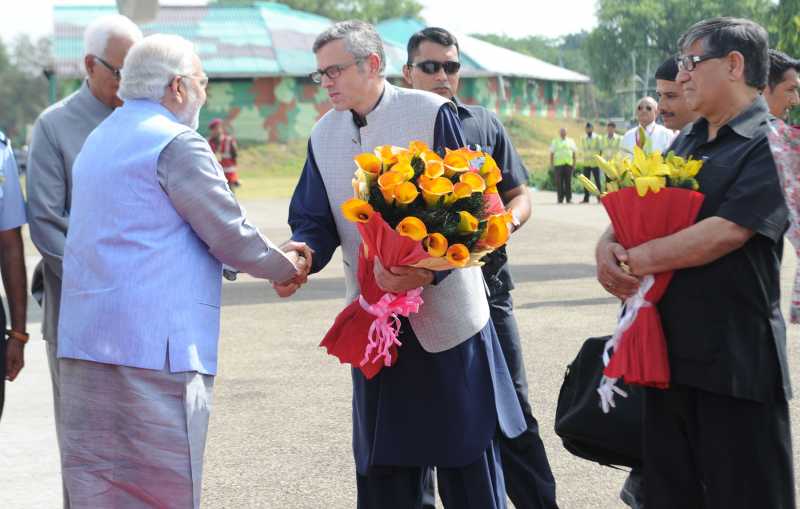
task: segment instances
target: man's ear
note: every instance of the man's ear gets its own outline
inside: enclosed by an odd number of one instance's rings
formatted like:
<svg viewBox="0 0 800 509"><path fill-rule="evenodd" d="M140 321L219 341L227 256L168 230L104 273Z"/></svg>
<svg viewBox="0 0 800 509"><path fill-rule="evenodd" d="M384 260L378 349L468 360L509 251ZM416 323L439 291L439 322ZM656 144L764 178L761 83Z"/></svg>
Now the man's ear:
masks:
<svg viewBox="0 0 800 509"><path fill-rule="evenodd" d="M739 80L745 75L745 59L742 53L738 51L732 51L727 56L727 60L729 76L733 80Z"/></svg>
<svg viewBox="0 0 800 509"><path fill-rule="evenodd" d="M380 68L381 62L380 58L377 54L373 53L368 56L366 60L370 73L378 74Z"/></svg>
<svg viewBox="0 0 800 509"><path fill-rule="evenodd" d="M88 76L92 76L93 75L93 71L96 63L94 57L88 54L84 56L84 65Z"/></svg>
<svg viewBox="0 0 800 509"><path fill-rule="evenodd" d="M411 68L412 67L407 64L405 65L404 65L402 69L404 79L405 83L413 88L413 84L411 78Z"/></svg>

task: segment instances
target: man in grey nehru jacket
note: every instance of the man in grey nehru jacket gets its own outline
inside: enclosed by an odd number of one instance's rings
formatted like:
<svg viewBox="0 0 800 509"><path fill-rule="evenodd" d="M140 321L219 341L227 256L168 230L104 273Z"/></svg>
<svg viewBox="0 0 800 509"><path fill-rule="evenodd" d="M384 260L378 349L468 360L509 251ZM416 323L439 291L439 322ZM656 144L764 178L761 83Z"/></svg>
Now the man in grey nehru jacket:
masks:
<svg viewBox="0 0 800 509"><path fill-rule="evenodd" d="M226 182L223 172L205 139L195 131L209 80L191 43L175 35L152 35L132 46L125 60L118 94L126 101L89 135L74 165L70 225L64 248L62 298L58 332L58 357L62 397L61 415L64 481L74 507L199 507L204 451L216 371L220 315L222 263L255 276L281 283L301 284L305 279L305 262L311 255L302 243L289 243L279 249L248 222Z"/></svg>
<svg viewBox="0 0 800 509"><path fill-rule="evenodd" d="M446 508L505 508L505 489L496 436L497 429L508 436L518 436L526 426L496 334L491 323L482 273L478 267L436 273L412 267L376 267L376 283L387 292L400 292L424 286L421 311L402 321L399 339L402 343L397 361L367 381L359 369L353 369L353 441L359 509L420 509L423 481L430 466L437 466L440 493ZM385 57L381 39L372 26L359 20L337 23L317 37L313 48L319 69L310 76L326 90L334 107L313 128L305 166L290 205L289 218L293 240L307 243L315 252L311 272L323 269L339 245L344 259L348 304L358 297L357 270L359 237L356 227L342 216L340 205L352 196L353 156L385 144L406 146L413 140L421 140L436 151L466 145L454 103L430 92L398 88L385 81ZM277 286L280 294L290 294L294 286Z"/></svg>
<svg viewBox="0 0 800 509"><path fill-rule="evenodd" d="M34 285L43 284L44 316L41 335L46 342L52 384L57 438L61 448L60 409L60 392L57 359L57 330L61 295L62 261L71 205L72 166L87 136L122 102L117 95L122 64L130 47L142 37L142 33L132 21L120 14L97 18L86 29L84 35L84 64L87 76L79 90L44 111L34 125L28 163L26 180L30 236L43 258L34 272ZM71 506L64 490L64 508Z"/></svg>

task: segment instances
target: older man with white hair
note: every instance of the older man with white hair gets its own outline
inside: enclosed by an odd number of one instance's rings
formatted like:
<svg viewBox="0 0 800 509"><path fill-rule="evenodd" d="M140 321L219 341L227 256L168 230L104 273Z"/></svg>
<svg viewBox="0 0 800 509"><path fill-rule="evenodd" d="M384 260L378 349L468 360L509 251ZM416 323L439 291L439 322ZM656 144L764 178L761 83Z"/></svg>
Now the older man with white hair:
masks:
<svg viewBox="0 0 800 509"><path fill-rule="evenodd" d="M142 33L132 21L120 14L97 18L86 28L84 36L84 61L87 77L79 90L44 111L34 124L27 173L27 192L29 225L32 240L43 257L35 272L34 281L42 281L44 298L44 316L41 333L46 342L53 392L55 421L59 447L61 442L60 421L60 395L57 359L57 329L60 303L63 249L68 227L71 203L72 166L86 138L121 102L117 95L121 67L129 48L142 37ZM71 507L64 491L64 507Z"/></svg>
<svg viewBox="0 0 800 509"><path fill-rule="evenodd" d="M86 508L199 507L203 457L217 363L222 263L276 283L302 283L305 279L304 263L311 257L304 244L291 242L279 249L246 220L206 140L195 131L208 80L191 43L175 35L151 35L133 46L124 61L119 94L126 101L91 133L75 163L70 227L64 247L62 309L58 328L65 483L73 505Z"/></svg>
<svg viewBox="0 0 800 509"><path fill-rule="evenodd" d="M658 115L658 104L653 97L642 97L637 106L637 117L638 125L632 128L625 133L620 144L620 149L623 155L632 156L636 145L647 153L655 151L665 152L675 138L677 133L655 122Z"/></svg>

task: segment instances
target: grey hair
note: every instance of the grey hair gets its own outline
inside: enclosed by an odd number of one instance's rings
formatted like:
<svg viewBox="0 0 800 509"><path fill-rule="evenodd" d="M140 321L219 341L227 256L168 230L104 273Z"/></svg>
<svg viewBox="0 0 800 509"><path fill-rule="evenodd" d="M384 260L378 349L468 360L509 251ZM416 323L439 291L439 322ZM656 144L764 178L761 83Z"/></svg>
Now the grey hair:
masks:
<svg viewBox="0 0 800 509"><path fill-rule="evenodd" d="M383 44L379 35L372 25L362 21L350 20L336 23L321 33L316 39L313 45L313 51L315 55L324 45L337 40L344 40L346 49L351 54L358 60L365 60L370 54L377 54L380 60L379 75L383 76L385 72L386 62Z"/></svg>
<svg viewBox="0 0 800 509"><path fill-rule="evenodd" d="M142 39L143 35L138 26L128 18L122 15L116 14L114 15L109 15L98 18L91 22L84 31L84 55L94 55L103 58L108 45L108 41L112 38L119 38L128 39L135 43Z"/></svg>
<svg viewBox="0 0 800 509"><path fill-rule="evenodd" d="M195 54L194 45L189 41L177 35L162 34L156 34L146 37L131 47L125 59L121 72L121 78L118 94L122 100L147 99L159 102L164 97L167 87L176 76L187 75L193 73L193 58Z"/></svg>
<svg viewBox="0 0 800 509"><path fill-rule="evenodd" d="M701 21L689 28L680 38L678 42L678 46L682 52L699 40L705 53L722 57L736 50L744 56L744 74L746 85L762 90L766 87L769 68L768 35L765 29L760 25L750 20L728 17L718 17Z"/></svg>

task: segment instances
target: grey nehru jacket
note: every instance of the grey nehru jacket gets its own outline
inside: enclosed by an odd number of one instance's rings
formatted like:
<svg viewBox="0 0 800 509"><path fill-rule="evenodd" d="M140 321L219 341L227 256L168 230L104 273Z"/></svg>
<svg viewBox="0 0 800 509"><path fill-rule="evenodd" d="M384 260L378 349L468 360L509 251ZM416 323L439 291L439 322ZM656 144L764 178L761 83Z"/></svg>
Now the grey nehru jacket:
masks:
<svg viewBox="0 0 800 509"><path fill-rule="evenodd" d="M79 90L45 110L39 117L34 125L28 163L26 180L30 234L33 242L43 257L44 301L44 316L42 331L45 340L56 341L61 290L62 261L71 204L72 166L88 135L112 112L111 108L102 103L92 94L86 81Z"/></svg>

